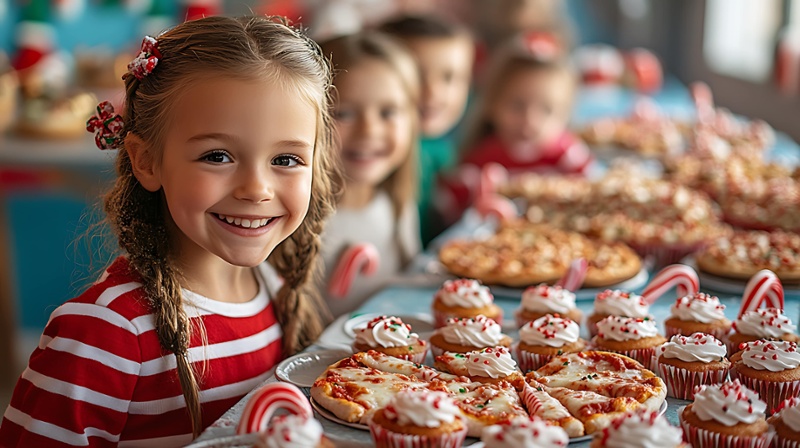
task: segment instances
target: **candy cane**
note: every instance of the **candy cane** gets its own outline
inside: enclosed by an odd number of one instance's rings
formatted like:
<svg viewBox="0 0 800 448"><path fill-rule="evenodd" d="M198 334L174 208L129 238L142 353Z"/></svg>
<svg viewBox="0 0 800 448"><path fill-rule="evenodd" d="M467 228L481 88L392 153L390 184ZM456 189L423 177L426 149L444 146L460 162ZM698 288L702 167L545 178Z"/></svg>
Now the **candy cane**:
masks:
<svg viewBox="0 0 800 448"><path fill-rule="evenodd" d="M537 397L536 392L533 387L527 383L524 384L521 396L522 400L526 407L530 416L541 416L539 414L543 408L543 404L539 398Z"/></svg>
<svg viewBox="0 0 800 448"><path fill-rule="evenodd" d="M237 429L237 434L244 434L265 432L274 413L279 409L284 409L293 414L308 418L314 414L309 403L299 388L291 384L277 382L267 384L257 391L248 401L242 413Z"/></svg>
<svg viewBox="0 0 800 448"><path fill-rule="evenodd" d="M380 257L378 250L370 243L360 243L350 247L343 253L338 262L331 275L328 287L328 291L331 296L335 298L344 298L350 290L353 282L355 278L359 273L365 276L370 276L376 273L379 267Z"/></svg>
<svg viewBox="0 0 800 448"><path fill-rule="evenodd" d="M666 267L656 274L651 281L646 287L642 294L643 297L647 303L652 304L661 296L674 287L677 287L679 296L683 296L697 293L699 290L699 279L695 270L688 266L680 264L674 264Z"/></svg>
<svg viewBox="0 0 800 448"><path fill-rule="evenodd" d="M518 212L515 205L509 199L495 193L499 184L507 182L508 178L508 172L503 166L496 163L490 163L481 168L478 192L475 202L474 207L480 216L484 218L495 215L502 220L507 220L512 219L518 216Z"/></svg>
<svg viewBox="0 0 800 448"><path fill-rule="evenodd" d="M556 283L556 285L573 292L580 288L586 276L588 269L588 262L583 258L579 258L572 261L567 271Z"/></svg>
<svg viewBox="0 0 800 448"><path fill-rule="evenodd" d="M755 274L747 283L738 317L741 318L744 313L758 309L765 299L769 308L776 308L783 311L784 307L784 290L782 284L774 272L764 269Z"/></svg>

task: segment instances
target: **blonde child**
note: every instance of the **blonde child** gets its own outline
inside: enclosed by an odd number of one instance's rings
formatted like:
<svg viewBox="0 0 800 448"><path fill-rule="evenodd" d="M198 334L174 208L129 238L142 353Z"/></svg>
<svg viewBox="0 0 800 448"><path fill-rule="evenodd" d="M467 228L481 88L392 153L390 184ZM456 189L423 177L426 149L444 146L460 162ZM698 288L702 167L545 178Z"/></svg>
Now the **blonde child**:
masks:
<svg viewBox="0 0 800 448"><path fill-rule="evenodd" d="M387 36L375 33L361 33L337 38L322 45L324 55L330 55L335 72L336 102L333 113L339 137L339 154L344 173L345 185L335 214L327 224L323 239L323 255L326 271L325 285L336 282L335 273L341 272L340 265L348 263L346 252L355 245L369 245L380 257L376 270L372 275L356 275L352 283L336 294L328 293L327 302L333 314L338 315L354 310L370 296L386 285L387 281L402 270L405 265L420 249L418 218L415 199L418 122L417 105L419 86L418 72L412 56L399 44Z"/></svg>
<svg viewBox="0 0 800 448"><path fill-rule="evenodd" d="M181 24L154 39L147 38L125 77L126 97L123 118L104 102L88 124L101 148L118 148L116 183L104 199L108 223L118 238L122 253L90 289L54 311L39 343L17 385L0 427L0 446L183 446L267 377L267 372L282 358L313 342L324 327L321 304L310 283L323 221L331 211L336 180L329 109L330 70L317 45L277 19L211 17Z"/></svg>

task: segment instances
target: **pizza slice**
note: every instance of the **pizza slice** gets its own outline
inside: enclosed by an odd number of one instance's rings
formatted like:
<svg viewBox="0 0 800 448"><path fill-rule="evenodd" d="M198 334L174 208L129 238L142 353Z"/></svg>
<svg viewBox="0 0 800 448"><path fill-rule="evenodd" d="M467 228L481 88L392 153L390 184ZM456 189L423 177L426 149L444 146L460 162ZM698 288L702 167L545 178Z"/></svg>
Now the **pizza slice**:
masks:
<svg viewBox="0 0 800 448"><path fill-rule="evenodd" d="M640 407L640 403L629 397L608 397L589 391L577 391L562 387L551 387L540 385L543 391L560 402L572 415L583 423L586 434L591 434L610 426L613 420L622 416L627 412Z"/></svg>
<svg viewBox="0 0 800 448"><path fill-rule="evenodd" d="M564 406L557 400L545 392L542 386L531 380L531 384L525 384L520 394L521 399L527 408L528 412L531 416L536 416L561 426L570 437L579 437L585 434L584 426L578 419L574 418Z"/></svg>

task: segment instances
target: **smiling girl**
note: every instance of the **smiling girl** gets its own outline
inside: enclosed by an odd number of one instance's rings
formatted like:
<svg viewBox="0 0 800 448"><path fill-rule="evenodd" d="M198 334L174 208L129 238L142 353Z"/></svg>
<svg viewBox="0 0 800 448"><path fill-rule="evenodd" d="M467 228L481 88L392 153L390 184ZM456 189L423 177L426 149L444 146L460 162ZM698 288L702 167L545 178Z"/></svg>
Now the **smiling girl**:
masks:
<svg viewBox="0 0 800 448"><path fill-rule="evenodd" d="M322 45L324 55L330 55L336 75L334 79L337 95L334 110L335 123L340 139L339 153L345 176L345 186L335 214L327 224L324 236L323 253L328 285L334 272L343 270L336 265L350 261L344 255L355 245L369 245L380 257L376 271L372 276L358 275L347 290L327 297L328 305L335 316L357 309L367 298L386 285L389 279L400 271L420 249L418 214L415 203L416 168L418 137L418 122L419 74L413 58L402 46L387 36L375 33L362 33L337 38Z"/></svg>
<svg viewBox="0 0 800 448"><path fill-rule="evenodd" d="M105 102L88 124L102 149L118 148L116 183L104 199L108 223L116 234L122 253L89 290L54 311L40 341L18 383L0 428L0 446L183 446L262 381L278 360L314 342L324 325L323 307L310 282L323 222L331 210L337 173L331 160L332 130L329 114L330 69L317 46L296 30L274 19L212 17L182 24L155 38L147 38L125 77L126 101L122 118Z"/></svg>

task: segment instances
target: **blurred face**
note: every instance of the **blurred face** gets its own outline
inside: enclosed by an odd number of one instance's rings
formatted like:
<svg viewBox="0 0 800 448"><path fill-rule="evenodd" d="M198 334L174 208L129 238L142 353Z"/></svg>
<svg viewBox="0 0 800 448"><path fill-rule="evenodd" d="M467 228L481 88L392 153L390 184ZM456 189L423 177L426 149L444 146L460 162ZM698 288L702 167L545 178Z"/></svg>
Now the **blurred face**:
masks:
<svg viewBox="0 0 800 448"><path fill-rule="evenodd" d="M421 133L427 137L437 137L446 133L456 125L464 112L470 87L474 53L471 41L467 37L460 36L451 38L417 38L406 40L407 44L415 56L419 65L422 77L422 92L420 108L421 114Z"/></svg>
<svg viewBox="0 0 800 448"><path fill-rule="evenodd" d="M409 156L416 117L416 111L398 74L385 62L369 59L359 63L338 75L336 81L339 98L334 115L341 145L340 154L348 184L376 187L393 173Z"/></svg>
<svg viewBox="0 0 800 448"><path fill-rule="evenodd" d="M500 89L489 109L489 120L494 126L498 138L510 147L515 148L544 145L552 143L566 130L571 111L572 90L571 79L567 74L554 70L516 69Z"/></svg>
<svg viewBox="0 0 800 448"><path fill-rule="evenodd" d="M196 263L219 259L236 266L251 267L263 262L276 246L296 230L307 213L311 189L317 110L310 104L297 98L296 93L287 88L262 82L219 79L197 81L180 96L174 106L174 120L169 127L161 160L156 169L171 218L175 225L173 231L178 243L179 255L184 262Z"/></svg>

